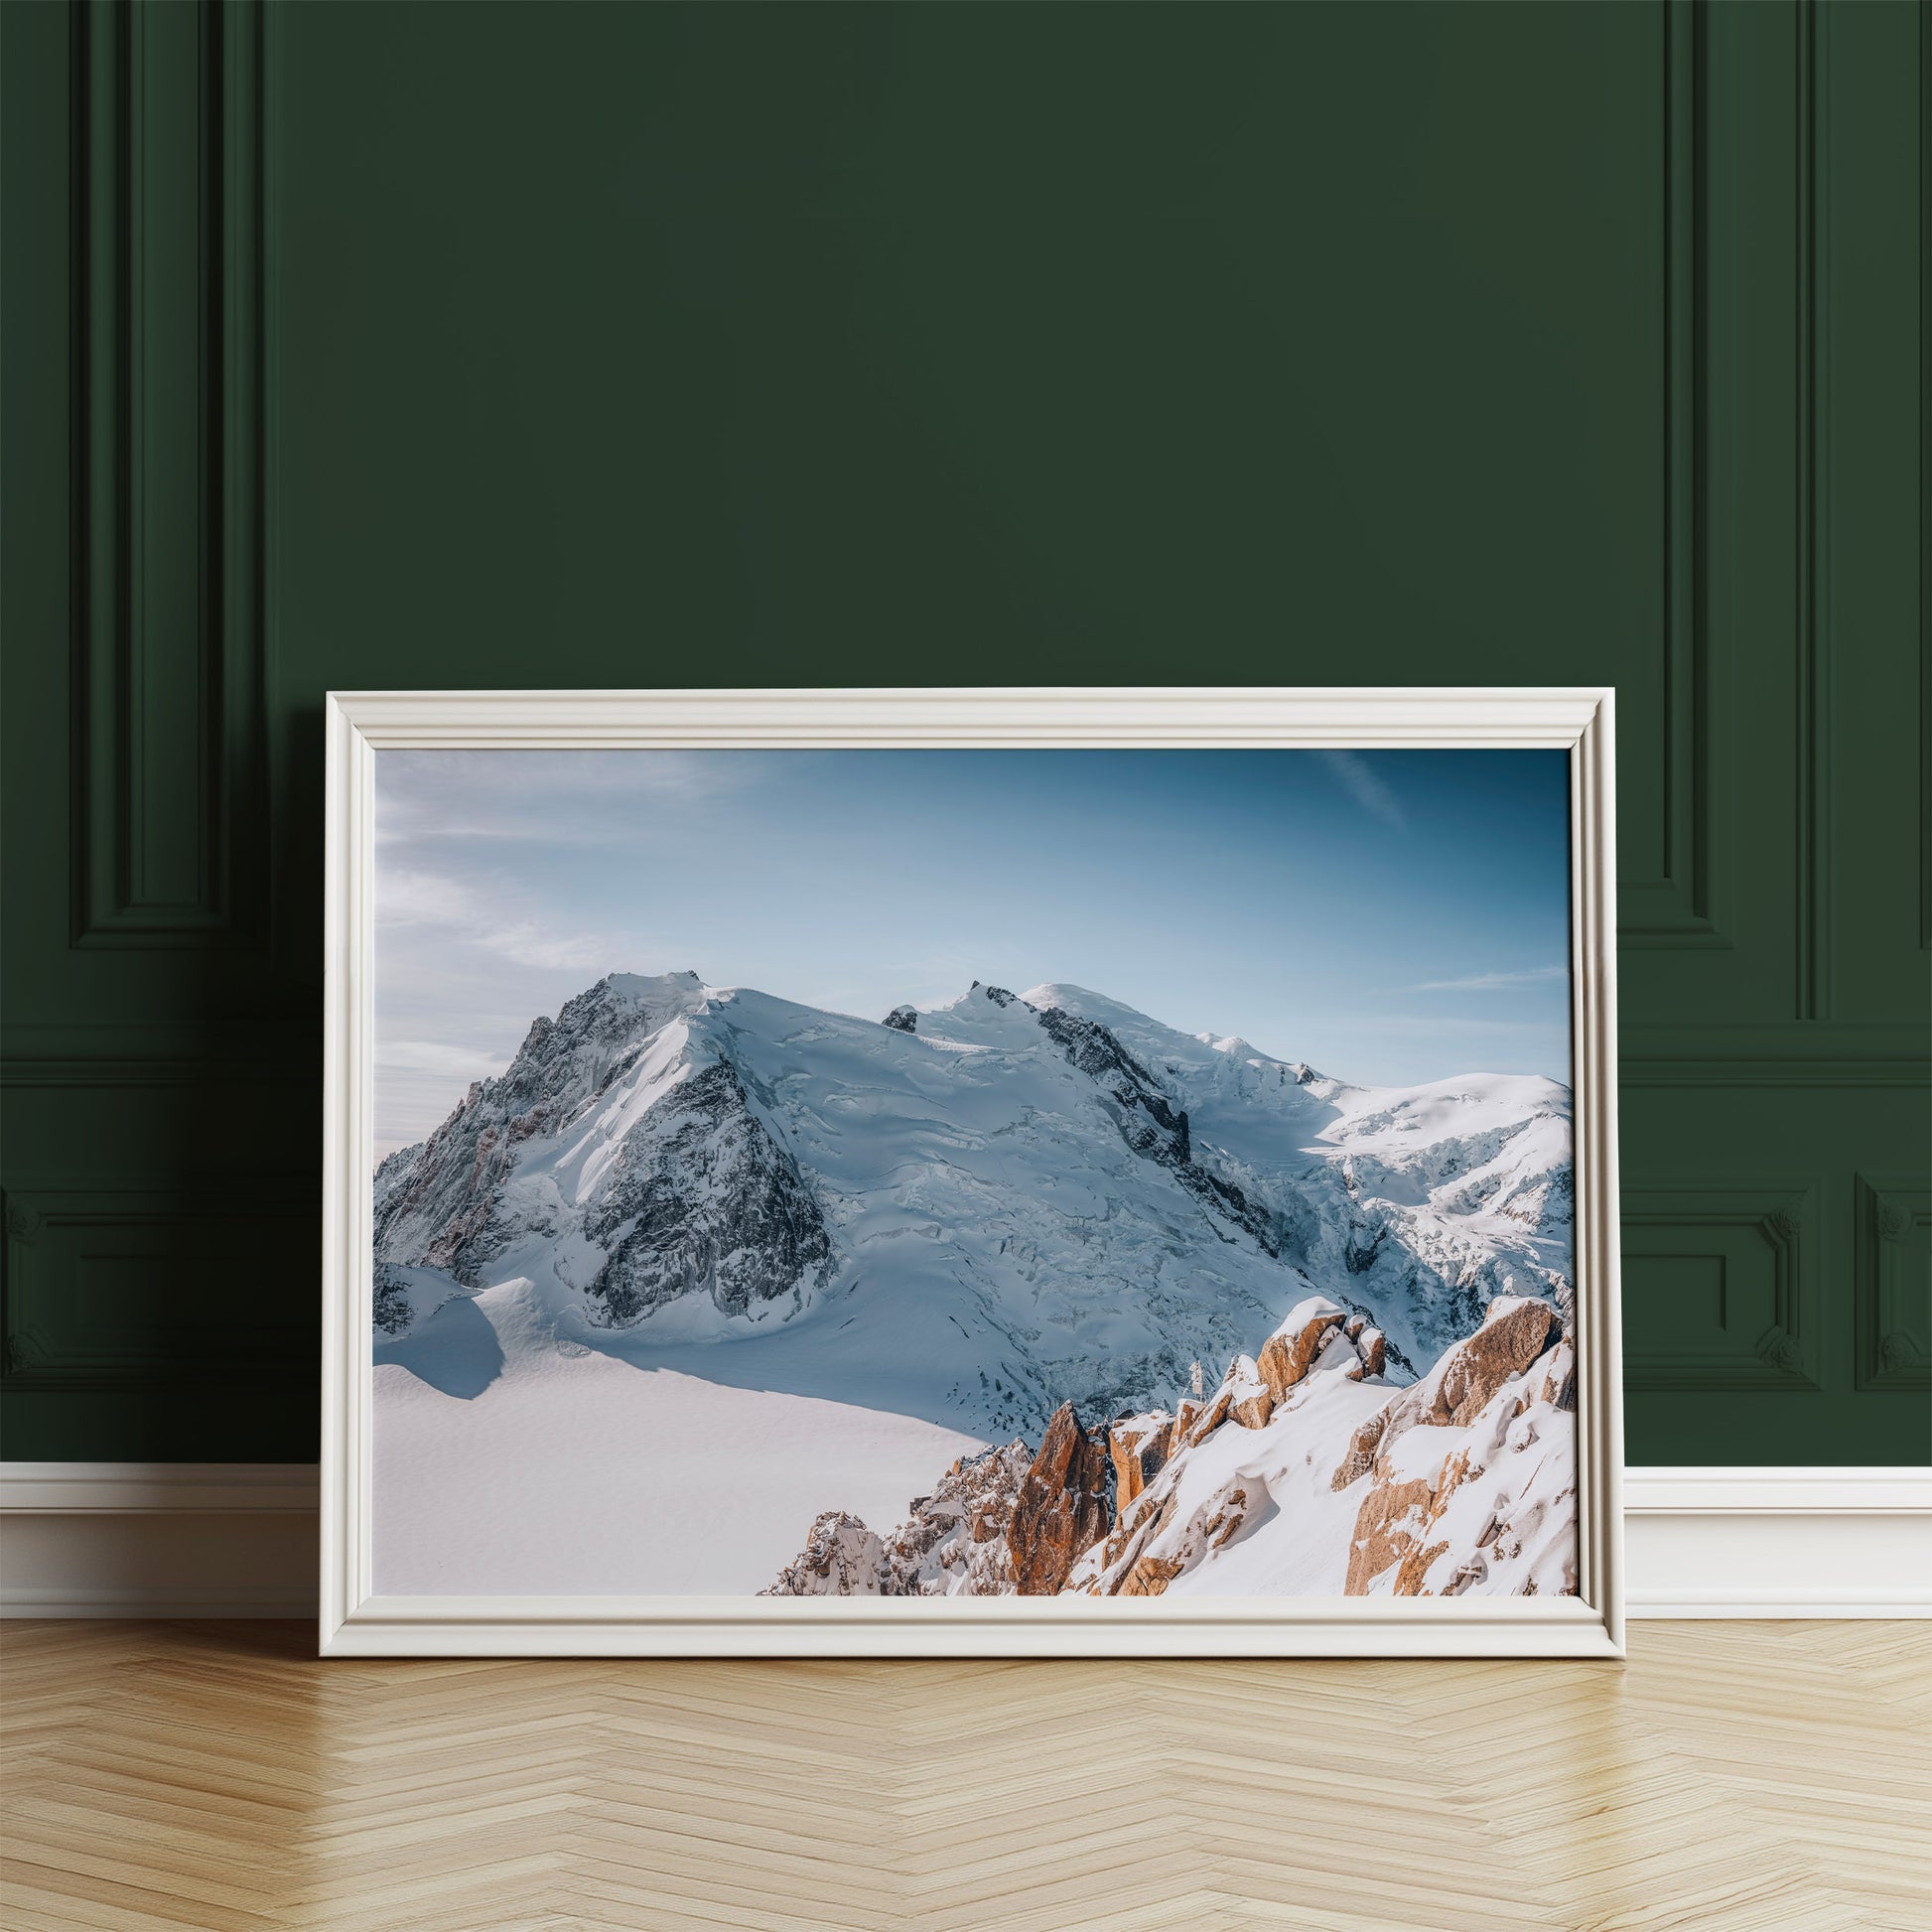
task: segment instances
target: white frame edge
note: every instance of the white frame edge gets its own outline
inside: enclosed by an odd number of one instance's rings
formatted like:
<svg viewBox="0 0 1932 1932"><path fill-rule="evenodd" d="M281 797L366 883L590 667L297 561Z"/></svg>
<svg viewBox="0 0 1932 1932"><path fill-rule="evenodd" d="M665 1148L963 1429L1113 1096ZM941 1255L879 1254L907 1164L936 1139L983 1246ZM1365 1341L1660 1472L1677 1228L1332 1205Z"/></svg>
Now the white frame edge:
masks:
<svg viewBox="0 0 1932 1932"><path fill-rule="evenodd" d="M649 1655L676 1656L1517 1656L1621 1658L1624 1654L1615 1080L1613 693L1591 689L1102 689L330 693L326 701L325 1045L320 1650L324 1656ZM1569 1598L1040 1599L783 1599L725 1597L379 1597L372 1594L369 1316L372 930L372 753L382 749L1008 748L1556 749L1572 755L1573 1084L1576 1140L1580 1496L1579 1595Z"/></svg>

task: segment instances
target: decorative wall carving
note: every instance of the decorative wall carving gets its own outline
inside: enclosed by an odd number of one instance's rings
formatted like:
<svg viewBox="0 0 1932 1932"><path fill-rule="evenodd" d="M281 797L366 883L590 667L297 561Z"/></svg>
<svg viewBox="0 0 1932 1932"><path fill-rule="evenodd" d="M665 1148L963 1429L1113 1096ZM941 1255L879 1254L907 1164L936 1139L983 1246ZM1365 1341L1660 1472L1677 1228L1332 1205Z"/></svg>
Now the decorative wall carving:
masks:
<svg viewBox="0 0 1932 1932"><path fill-rule="evenodd" d="M1626 1388L1634 1391L1778 1390L1817 1386L1810 1326L1816 1185L1809 1181L1756 1185L1688 1180L1657 1183L1626 1178L1622 1194Z"/></svg>

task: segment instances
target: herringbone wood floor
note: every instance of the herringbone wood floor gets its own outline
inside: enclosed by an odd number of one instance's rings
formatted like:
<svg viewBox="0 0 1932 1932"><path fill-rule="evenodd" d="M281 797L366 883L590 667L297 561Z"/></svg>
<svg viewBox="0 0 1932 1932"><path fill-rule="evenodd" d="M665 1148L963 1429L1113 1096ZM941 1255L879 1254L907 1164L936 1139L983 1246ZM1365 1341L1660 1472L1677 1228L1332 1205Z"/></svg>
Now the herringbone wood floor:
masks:
<svg viewBox="0 0 1932 1932"><path fill-rule="evenodd" d="M5 1626L7 1796L4 1924L13 1932L58 1928L355 1928L355 1932L566 1932L566 1928L921 1928L928 1932L1155 1932L1183 1927L1502 1932L1532 1928L1923 1932L1932 1925L1932 1625L1638 1623L1629 1667L1558 1663L317 1663L306 1625L69 1623Z"/></svg>

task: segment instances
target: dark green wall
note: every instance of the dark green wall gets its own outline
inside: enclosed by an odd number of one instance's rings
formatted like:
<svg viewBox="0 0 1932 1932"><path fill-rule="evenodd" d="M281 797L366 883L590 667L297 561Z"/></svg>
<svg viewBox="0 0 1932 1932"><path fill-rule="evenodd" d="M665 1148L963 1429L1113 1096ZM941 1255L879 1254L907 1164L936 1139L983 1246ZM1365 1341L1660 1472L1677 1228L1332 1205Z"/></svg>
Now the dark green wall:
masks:
<svg viewBox="0 0 1932 1932"><path fill-rule="evenodd" d="M329 686L1613 682L1619 690L1628 1444L1634 1461L1913 1462L1928 1456L1928 943L1932 941L1924 607L1925 15L1913 5L1477 4L1450 6L349 6L3 9L6 1455L309 1458L316 1441L320 698Z"/></svg>

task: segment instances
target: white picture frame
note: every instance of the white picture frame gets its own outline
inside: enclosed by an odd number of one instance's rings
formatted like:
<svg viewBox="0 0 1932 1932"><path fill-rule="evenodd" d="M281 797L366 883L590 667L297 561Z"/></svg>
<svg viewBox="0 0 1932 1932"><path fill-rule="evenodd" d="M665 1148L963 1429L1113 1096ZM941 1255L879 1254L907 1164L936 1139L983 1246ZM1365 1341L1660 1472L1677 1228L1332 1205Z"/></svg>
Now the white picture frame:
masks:
<svg viewBox="0 0 1932 1932"><path fill-rule="evenodd" d="M1613 694L1609 689L1139 689L343 692L326 698L327 802L320 1652L326 1656L1550 1656L1621 1658L1624 1644L1620 1479L1622 1464L1615 1090ZM388 749L738 748L1554 748L1570 755L1580 1548L1575 1596L1267 1598L376 1596L371 1589L371 1279L373 759Z"/></svg>

